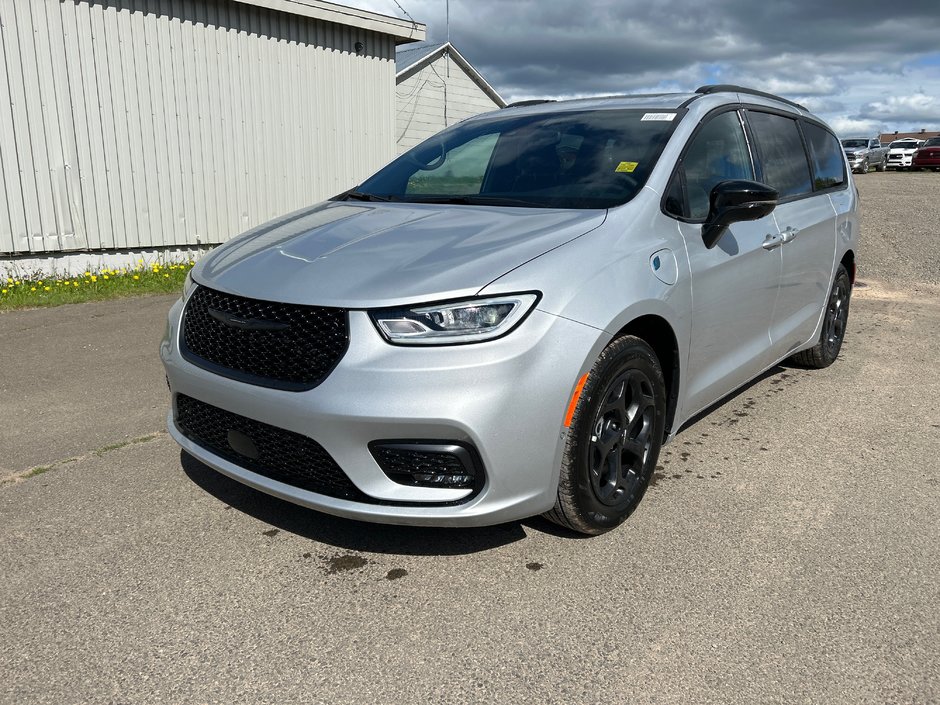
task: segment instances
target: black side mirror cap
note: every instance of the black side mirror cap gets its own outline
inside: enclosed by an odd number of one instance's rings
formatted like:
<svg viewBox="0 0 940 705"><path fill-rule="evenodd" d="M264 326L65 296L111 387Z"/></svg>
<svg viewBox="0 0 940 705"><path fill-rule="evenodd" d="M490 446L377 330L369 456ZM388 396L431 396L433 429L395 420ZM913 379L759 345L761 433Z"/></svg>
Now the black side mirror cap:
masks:
<svg viewBox="0 0 940 705"><path fill-rule="evenodd" d="M715 247L728 226L736 222L757 220L771 213L777 204L778 191L762 183L748 180L726 180L715 185L710 194L710 209L702 230L703 242L708 249Z"/></svg>

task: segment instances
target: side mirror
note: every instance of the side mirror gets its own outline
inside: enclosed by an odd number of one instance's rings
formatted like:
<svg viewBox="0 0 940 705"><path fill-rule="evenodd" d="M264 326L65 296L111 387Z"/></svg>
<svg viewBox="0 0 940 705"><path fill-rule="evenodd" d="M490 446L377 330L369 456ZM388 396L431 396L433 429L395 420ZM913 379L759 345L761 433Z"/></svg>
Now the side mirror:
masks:
<svg viewBox="0 0 940 705"><path fill-rule="evenodd" d="M707 249L715 247L728 226L736 222L757 220L771 213L777 204L778 192L765 184L748 180L726 180L715 185L710 194L710 208L702 232L703 241Z"/></svg>

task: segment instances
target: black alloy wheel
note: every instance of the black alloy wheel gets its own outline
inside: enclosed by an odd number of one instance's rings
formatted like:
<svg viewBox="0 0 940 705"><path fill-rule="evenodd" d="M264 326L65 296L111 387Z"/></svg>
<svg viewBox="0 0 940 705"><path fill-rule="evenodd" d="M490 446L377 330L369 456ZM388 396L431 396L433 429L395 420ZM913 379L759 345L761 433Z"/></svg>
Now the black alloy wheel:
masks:
<svg viewBox="0 0 940 705"><path fill-rule="evenodd" d="M834 360L840 351L845 334L848 316L848 308L850 293L850 284L847 277L837 277L831 290L823 326L823 341L826 347L827 355Z"/></svg>
<svg viewBox="0 0 940 705"><path fill-rule="evenodd" d="M651 448L656 409L651 380L639 369L628 369L615 379L605 391L603 404L597 411L591 427L591 437L588 452L589 476L594 494L602 504L617 509L634 493L642 475Z"/></svg>

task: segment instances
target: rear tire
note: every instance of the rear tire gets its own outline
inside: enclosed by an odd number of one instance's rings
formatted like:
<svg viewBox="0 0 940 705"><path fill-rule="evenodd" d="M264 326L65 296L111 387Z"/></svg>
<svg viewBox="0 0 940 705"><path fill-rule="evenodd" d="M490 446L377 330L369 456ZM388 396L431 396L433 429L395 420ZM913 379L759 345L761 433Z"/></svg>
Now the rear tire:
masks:
<svg viewBox="0 0 940 705"><path fill-rule="evenodd" d="M844 339L848 316L852 285L846 268L840 263L823 314L823 323L819 340L814 347L794 354L791 359L797 364L811 368L821 369L829 366L837 359Z"/></svg>
<svg viewBox="0 0 940 705"><path fill-rule="evenodd" d="M580 396L566 440L555 507L543 516L556 523L583 534L597 535L617 527L634 511L644 495L657 462L663 438L665 422L666 396L664 377L657 356L647 343L635 336L624 336L614 341L602 352L590 373Z"/></svg>
<svg viewBox="0 0 940 705"><path fill-rule="evenodd" d="M879 172L886 172L887 170L887 162L883 162L877 166L876 167L876 171Z"/></svg>

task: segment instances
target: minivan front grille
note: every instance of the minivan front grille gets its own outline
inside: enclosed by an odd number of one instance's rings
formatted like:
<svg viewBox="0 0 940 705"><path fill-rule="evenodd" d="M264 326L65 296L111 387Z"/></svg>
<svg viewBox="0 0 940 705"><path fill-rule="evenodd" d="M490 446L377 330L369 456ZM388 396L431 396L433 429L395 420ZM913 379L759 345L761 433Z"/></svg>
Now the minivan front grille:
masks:
<svg viewBox="0 0 940 705"><path fill-rule="evenodd" d="M263 476L295 487L331 497L363 502L372 501L356 487L324 448L311 438L227 411L182 394L176 394L176 424L184 436L205 449L241 467Z"/></svg>
<svg viewBox="0 0 940 705"><path fill-rule="evenodd" d="M184 313L180 346L183 357L195 364L218 374L256 385L294 391L311 389L321 383L343 356L348 346L348 318L346 309L280 303L246 298L199 286L190 297Z"/></svg>

